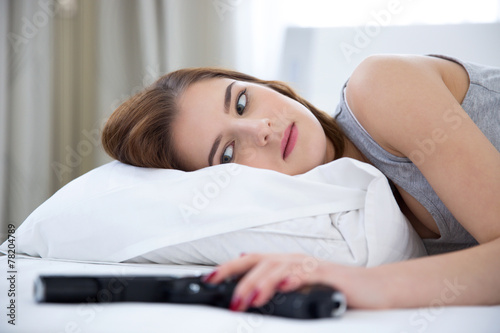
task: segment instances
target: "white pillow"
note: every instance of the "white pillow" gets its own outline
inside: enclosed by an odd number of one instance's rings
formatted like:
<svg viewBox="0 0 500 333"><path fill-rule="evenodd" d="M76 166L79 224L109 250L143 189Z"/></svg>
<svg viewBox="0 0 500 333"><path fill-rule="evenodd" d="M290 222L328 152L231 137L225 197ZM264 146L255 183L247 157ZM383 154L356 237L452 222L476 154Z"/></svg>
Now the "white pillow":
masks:
<svg viewBox="0 0 500 333"><path fill-rule="evenodd" d="M86 261L179 263L202 264L217 264L240 255L241 252L299 252L319 256L331 261L349 264L369 266L411 258L425 254L422 242L398 208L385 177L377 170L369 165L350 159L340 159L298 176L289 176L272 171L232 164L220 165L192 172L134 167L115 161L95 169L66 185L33 212L16 231L16 252L35 256ZM5 242L1 248L5 253L7 246Z"/></svg>

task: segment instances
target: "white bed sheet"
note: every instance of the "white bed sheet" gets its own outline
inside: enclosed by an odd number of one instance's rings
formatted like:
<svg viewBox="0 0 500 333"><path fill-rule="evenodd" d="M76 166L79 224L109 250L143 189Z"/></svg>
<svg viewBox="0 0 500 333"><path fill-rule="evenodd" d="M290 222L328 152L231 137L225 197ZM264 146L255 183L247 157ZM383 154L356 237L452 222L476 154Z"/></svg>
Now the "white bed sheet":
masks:
<svg viewBox="0 0 500 333"><path fill-rule="evenodd" d="M1 256L0 267L4 273L0 280L1 309L0 332L147 332L243 332L269 333L284 332L290 333L301 332L395 332L399 333L428 332L500 332L500 306L486 307L453 307L376 311L349 310L340 318L312 320L298 320L279 318L257 314L235 313L222 309L205 306L135 303L93 304L37 304L33 297L33 281L41 274L111 274L115 275L138 274L198 275L210 271L212 267L147 264L111 264L76 262L22 257L16 257L16 326L9 325L6 307L10 299L7 295L9 283L6 277L8 269L6 256Z"/></svg>

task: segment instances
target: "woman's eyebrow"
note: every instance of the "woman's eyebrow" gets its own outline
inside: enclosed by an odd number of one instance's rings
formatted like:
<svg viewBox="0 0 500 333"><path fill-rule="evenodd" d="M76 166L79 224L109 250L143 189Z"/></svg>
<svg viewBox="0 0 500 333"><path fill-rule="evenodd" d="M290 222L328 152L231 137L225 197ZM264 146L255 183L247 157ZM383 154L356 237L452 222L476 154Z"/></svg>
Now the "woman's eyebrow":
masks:
<svg viewBox="0 0 500 333"><path fill-rule="evenodd" d="M233 85L236 81L234 81L228 85L226 89L224 103L224 108L226 113L230 112L229 111L229 107L231 99L231 89Z"/></svg>
<svg viewBox="0 0 500 333"><path fill-rule="evenodd" d="M216 152L221 141L222 137L222 135L219 135L214 142L214 143L209 154L208 160L209 164L209 166L212 166L213 164L213 159Z"/></svg>

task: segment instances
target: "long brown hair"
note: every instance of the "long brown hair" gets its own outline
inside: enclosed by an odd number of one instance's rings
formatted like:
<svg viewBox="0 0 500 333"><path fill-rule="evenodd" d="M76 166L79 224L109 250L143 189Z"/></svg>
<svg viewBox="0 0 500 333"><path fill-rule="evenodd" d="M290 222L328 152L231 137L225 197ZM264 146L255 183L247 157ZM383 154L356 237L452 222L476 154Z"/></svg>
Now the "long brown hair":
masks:
<svg viewBox="0 0 500 333"><path fill-rule="evenodd" d="M319 110L307 101L299 96L289 85L280 81L266 81L235 71L218 68L186 68L169 73L161 77L149 87L131 97L117 108L110 117L104 127L102 135L102 143L105 150L110 156L122 162L136 166L146 167L176 169L183 169L181 162L177 157L172 142L172 132L171 128L178 111L177 100L189 85L199 81L214 78L225 78L254 83L261 84L295 100L307 107L319 121L324 130L326 135L331 141L335 150L335 158L341 157L344 152L344 134L333 118L325 112Z"/></svg>

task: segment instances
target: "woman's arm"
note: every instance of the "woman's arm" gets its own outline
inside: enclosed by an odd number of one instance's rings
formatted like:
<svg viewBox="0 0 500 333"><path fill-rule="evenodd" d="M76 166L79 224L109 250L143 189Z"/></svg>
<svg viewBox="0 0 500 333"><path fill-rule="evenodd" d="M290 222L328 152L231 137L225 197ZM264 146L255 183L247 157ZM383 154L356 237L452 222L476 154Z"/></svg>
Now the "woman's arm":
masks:
<svg viewBox="0 0 500 333"><path fill-rule="evenodd" d="M389 274L403 277L399 290L400 295L392 293L390 306L408 306L411 299L415 302L412 306L429 305L428 301L437 298L445 287L444 283L455 281L464 287L463 293L454 300L453 304L485 304L500 303L500 218L500 154L463 110L453 90L460 83L455 83L444 69L450 63L436 58L408 56L380 56L369 59L357 69L349 83L346 94L356 116L369 133L376 133L383 146L390 147L395 154L408 157L414 162L443 202L454 216L481 245L473 249L382 268L374 270L383 276ZM417 283L418 289L410 289L411 283Z"/></svg>
<svg viewBox="0 0 500 333"><path fill-rule="evenodd" d="M352 75L346 93L350 107L362 125L380 145L395 155L406 156L413 160L441 199L456 218L479 242L479 246L460 251L369 268L347 267L324 262L303 255L249 255L221 266L209 281L218 282L228 276L249 271L236 288L233 309L244 309L251 303L255 306L264 304L276 289L287 291L304 284L317 283L329 284L344 292L350 306L358 308L385 308L453 305L500 304L500 194L500 154L466 114L445 81L443 71L437 62L425 57L376 56L365 60ZM428 146L423 158L416 159L416 151L422 151L423 144Z"/></svg>

